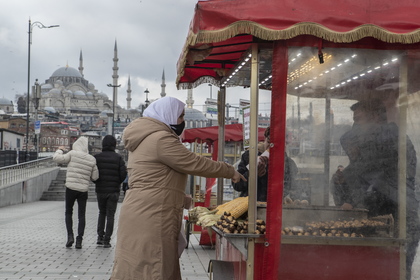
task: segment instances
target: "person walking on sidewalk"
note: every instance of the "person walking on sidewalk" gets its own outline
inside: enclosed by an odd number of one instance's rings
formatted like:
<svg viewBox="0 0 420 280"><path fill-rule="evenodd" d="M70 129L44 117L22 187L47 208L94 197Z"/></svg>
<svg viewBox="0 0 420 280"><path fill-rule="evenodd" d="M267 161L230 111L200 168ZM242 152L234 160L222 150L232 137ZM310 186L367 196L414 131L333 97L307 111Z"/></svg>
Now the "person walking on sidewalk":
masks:
<svg viewBox="0 0 420 280"><path fill-rule="evenodd" d="M82 242L85 228L86 220L85 216L86 212L86 206L90 181L94 181L98 179L99 175L98 169L96 165L96 161L94 157L88 153L88 139L85 137L79 137L73 144L73 149L67 153L63 152L66 150L62 145L54 154L52 159L59 164L67 164L67 169L65 187L66 185L65 204L65 220L68 238L67 240L66 247L70 247L74 244L73 223L73 207L76 200L78 204L78 236L77 234L75 249L82 249Z"/></svg>
<svg viewBox="0 0 420 280"><path fill-rule="evenodd" d="M177 280L181 279L178 248L185 194L185 190L188 174L193 174L197 176L230 178L235 182L245 178L229 164L219 161L214 161L189 151L181 142L179 138L184 128L184 103L175 98L167 96L151 103L144 112L144 116L133 121L124 129L124 144L129 153L128 163L129 183L130 188L122 204L118 224L118 236L115 248L115 259L111 279Z"/></svg>
<svg viewBox="0 0 420 280"><path fill-rule="evenodd" d="M96 186L95 191L96 191L99 213L97 228L97 232L98 236L97 241L97 245L102 245L106 248L111 248L110 241L113 232L114 224L114 218L119 198L121 187L121 183L125 180L127 173L125 162L121 155L115 152L117 142L115 137L111 135L107 135L103 138L102 145L102 152L94 156L96 161L99 172L99 179L95 183Z"/></svg>

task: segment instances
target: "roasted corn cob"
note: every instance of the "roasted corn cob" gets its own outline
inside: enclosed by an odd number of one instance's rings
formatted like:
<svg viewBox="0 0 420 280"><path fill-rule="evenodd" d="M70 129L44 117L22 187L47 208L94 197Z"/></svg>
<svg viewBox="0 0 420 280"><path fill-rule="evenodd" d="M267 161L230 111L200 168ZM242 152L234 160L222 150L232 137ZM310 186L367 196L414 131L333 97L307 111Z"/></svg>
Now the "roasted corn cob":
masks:
<svg viewBox="0 0 420 280"><path fill-rule="evenodd" d="M216 213L221 215L225 213L225 212L229 214L235 218L236 219L238 218L248 211L248 197L240 197L235 199L224 204L220 205L215 209L219 210Z"/></svg>

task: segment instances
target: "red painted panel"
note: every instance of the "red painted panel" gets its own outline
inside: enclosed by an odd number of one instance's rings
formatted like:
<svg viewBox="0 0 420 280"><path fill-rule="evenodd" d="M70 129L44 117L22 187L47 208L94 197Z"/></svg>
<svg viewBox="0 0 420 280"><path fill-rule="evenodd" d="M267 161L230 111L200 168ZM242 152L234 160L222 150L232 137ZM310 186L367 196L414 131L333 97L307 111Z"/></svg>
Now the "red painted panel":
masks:
<svg viewBox="0 0 420 280"><path fill-rule="evenodd" d="M281 244L281 253L278 275L269 278L264 269L263 258L266 247L262 244L256 244L255 253L254 280L265 280L269 279L288 280L300 280L304 279L313 280L363 280L395 280L399 279L399 247L383 246L359 246L331 245ZM235 265L235 280L246 280L246 259L227 239L217 236L216 241L216 259L221 260L237 262Z"/></svg>
<svg viewBox="0 0 420 280"><path fill-rule="evenodd" d="M366 280L394 280L399 279L399 247L349 246L321 245L294 245L284 244L281 249L282 251L279 275L278 279L287 280L309 279L314 280L332 280L334 279L347 280L361 279Z"/></svg>

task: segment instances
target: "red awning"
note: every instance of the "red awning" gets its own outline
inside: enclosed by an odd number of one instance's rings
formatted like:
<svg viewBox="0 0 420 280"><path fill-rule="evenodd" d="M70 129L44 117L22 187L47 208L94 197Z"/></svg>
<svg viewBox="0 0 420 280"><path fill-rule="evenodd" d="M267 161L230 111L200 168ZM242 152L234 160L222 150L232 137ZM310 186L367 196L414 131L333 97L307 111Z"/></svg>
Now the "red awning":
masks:
<svg viewBox="0 0 420 280"><path fill-rule="evenodd" d="M420 42L420 1L416 0L327 0L323 1L301 0L263 0L259 1L247 0L212 0L197 2L195 13L190 25L189 33L182 53L177 65L178 69L177 86L183 88L191 88L202 83L211 82L217 84L242 56L252 42L257 39L269 41L282 40L294 38L300 35L311 35L327 41L338 43L347 43L354 42L367 37L375 38L383 42L408 44Z"/></svg>
<svg viewBox="0 0 420 280"><path fill-rule="evenodd" d="M213 142L218 140L218 132L219 126L213 126L211 127L185 129L181 137L183 142L189 142L189 143L197 141L200 142ZM225 126L225 141L234 141L236 142L243 141L243 128L242 124L230 124ZM264 141L264 134L265 128L258 128L258 141Z"/></svg>

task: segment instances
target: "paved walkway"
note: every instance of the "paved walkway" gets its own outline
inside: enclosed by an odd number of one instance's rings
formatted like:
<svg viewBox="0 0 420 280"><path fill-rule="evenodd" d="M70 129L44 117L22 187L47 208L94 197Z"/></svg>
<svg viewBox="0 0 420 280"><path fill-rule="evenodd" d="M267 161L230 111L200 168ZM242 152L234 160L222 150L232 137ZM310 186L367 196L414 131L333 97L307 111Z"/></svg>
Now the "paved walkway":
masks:
<svg viewBox="0 0 420 280"><path fill-rule="evenodd" d="M65 248L66 234L64 219L64 201L41 201L37 202L17 205L0 208L0 280L13 280L17 279L32 280L44 279L55 280L65 279L100 280L108 280L112 269L114 257L114 250L116 235L111 242L112 248L108 249L96 245L97 203L88 202L87 207L86 227L83 245L83 249ZM198 245L199 235L192 234L190 238L189 248L185 250L180 260L183 280L209 280L207 269L209 260L214 257L215 251L209 247ZM118 217L121 204L119 204L116 217ZM75 215L74 221L78 220Z"/></svg>
<svg viewBox="0 0 420 280"><path fill-rule="evenodd" d="M87 202L87 221L82 250L78 250L73 247L69 249L65 248L66 234L64 220L64 201L42 201L37 202L10 206L0 208L0 280L36 280L40 279L55 280L65 279L100 280L108 280L112 269L114 257L114 248L116 237L111 241L112 248L106 249L96 245L96 222L98 212L96 202ZM207 270L209 260L215 258L215 251L209 247L199 245L199 235L192 234L190 238L189 248L185 250L180 260L182 275L183 280L205 280L210 279ZM420 280L420 245L414 262L412 280ZM116 217L118 217L121 204L119 204Z"/></svg>

